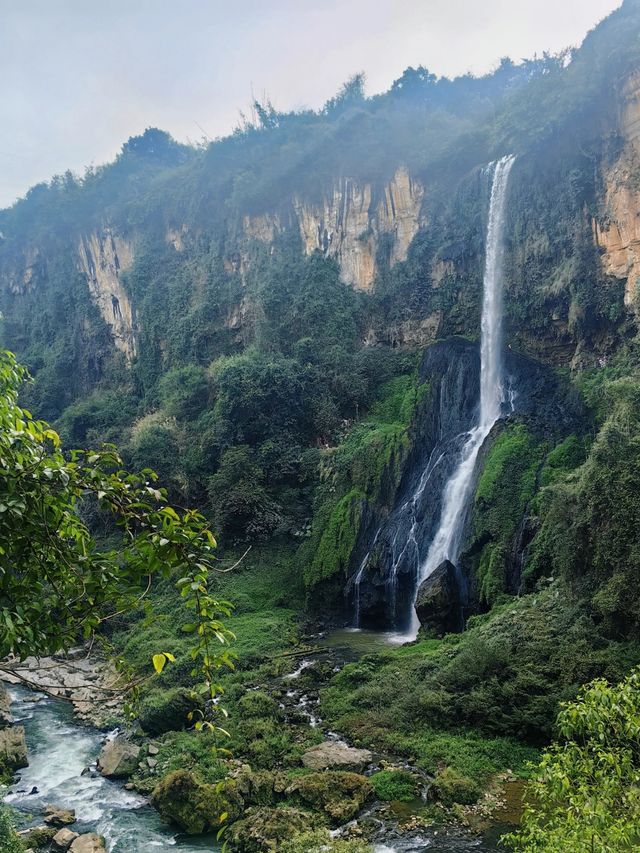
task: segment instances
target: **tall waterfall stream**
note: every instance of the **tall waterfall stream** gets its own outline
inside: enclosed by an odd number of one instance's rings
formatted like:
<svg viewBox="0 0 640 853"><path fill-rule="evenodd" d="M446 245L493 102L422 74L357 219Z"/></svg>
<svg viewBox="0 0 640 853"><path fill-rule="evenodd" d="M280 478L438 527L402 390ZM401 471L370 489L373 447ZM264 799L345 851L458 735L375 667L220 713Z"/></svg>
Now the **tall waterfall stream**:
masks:
<svg viewBox="0 0 640 853"><path fill-rule="evenodd" d="M440 521L425 561L419 568L416 585L416 593L421 583L446 559L455 564L458 558L466 511L474 479L475 467L479 451L494 425L500 419L505 398L505 389L502 373L502 284L504 215L509 175L515 158L507 155L494 164L487 228L481 328L481 348L480 403L478 423L469 433L461 449L459 463L444 488ZM420 626L414 609L408 638L414 639Z"/></svg>

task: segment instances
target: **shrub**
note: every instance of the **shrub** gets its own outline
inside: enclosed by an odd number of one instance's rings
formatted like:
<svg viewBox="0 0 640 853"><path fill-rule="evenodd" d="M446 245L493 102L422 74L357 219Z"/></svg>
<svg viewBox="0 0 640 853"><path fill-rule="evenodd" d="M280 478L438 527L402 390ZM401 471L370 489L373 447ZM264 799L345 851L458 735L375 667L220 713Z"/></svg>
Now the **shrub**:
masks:
<svg viewBox="0 0 640 853"><path fill-rule="evenodd" d="M396 770L384 770L374 774L370 777L370 781L373 786L377 798L384 801L392 801L409 802L415 799L417 795L417 784L416 780L412 774L406 771Z"/></svg>

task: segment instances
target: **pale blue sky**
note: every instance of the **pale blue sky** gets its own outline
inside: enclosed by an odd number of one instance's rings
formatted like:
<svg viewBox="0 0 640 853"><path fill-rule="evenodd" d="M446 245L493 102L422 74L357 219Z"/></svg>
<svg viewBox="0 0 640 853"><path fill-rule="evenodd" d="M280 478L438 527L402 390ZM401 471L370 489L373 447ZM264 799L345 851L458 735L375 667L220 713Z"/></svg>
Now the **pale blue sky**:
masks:
<svg viewBox="0 0 640 853"><path fill-rule="evenodd" d="M422 64L438 74L482 73L492 68L504 54L516 59L578 43L601 18L620 5L620 0L322 0L93 0L0 0L0 206L9 204L33 184L69 168L80 173L87 164L111 160L127 137L157 125L182 140L202 138L201 126L211 138L228 133L237 122L239 110L248 108L252 90L260 97L265 92L278 108L318 107L333 95L347 77L358 71L366 71L368 94L383 91L410 65Z"/></svg>

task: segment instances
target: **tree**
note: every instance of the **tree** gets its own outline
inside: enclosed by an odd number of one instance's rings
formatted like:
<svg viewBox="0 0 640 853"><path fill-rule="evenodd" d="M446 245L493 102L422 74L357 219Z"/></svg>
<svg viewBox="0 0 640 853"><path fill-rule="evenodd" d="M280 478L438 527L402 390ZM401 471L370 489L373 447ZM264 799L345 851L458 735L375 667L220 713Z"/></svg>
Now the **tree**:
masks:
<svg viewBox="0 0 640 853"><path fill-rule="evenodd" d="M9 352L0 352L0 659L12 654L21 658L31 655L46 655L66 649L82 636L88 638L104 621L135 606L151 586L153 575L178 573L178 585L187 609L194 611L195 619L183 629L196 634L193 656L200 660L199 672L203 675L203 691L213 697L215 669L231 663L227 646L232 637L218 617L229 613L229 605L208 595L207 574L215 569L213 553L216 543L205 517L193 510L178 512L167 504L165 491L156 487L156 476L150 469L134 475L123 470L119 454L110 446L100 451L74 451L63 455L57 433L18 405L18 389L29 376ZM82 508L88 502L98 506L121 532L121 546L104 551L98 546L82 517ZM160 652L154 659L155 669L161 669L172 654ZM210 651L212 638L220 651Z"/></svg>
<svg viewBox="0 0 640 853"><path fill-rule="evenodd" d="M544 753L536 778L529 784L528 803L520 830L504 839L519 853L561 853L574 850L595 853L616 853L640 849L640 668L636 668L621 684L611 686L603 679L597 679L583 689L575 702L564 703L556 724L564 742L554 745Z"/></svg>

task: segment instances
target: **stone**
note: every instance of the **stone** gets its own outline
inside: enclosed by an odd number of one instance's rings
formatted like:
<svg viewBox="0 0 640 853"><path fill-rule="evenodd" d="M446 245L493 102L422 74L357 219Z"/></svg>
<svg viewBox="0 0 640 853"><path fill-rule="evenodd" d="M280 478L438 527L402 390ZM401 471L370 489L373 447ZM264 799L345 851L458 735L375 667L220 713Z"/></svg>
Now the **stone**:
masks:
<svg viewBox="0 0 640 853"><path fill-rule="evenodd" d="M326 741L309 749L302 755L302 763L309 769L317 771L328 769L350 770L356 772L362 771L372 760L372 754L369 750L353 748L340 741Z"/></svg>
<svg viewBox="0 0 640 853"><path fill-rule="evenodd" d="M416 597L415 608L419 620L422 626L429 632L439 636L456 631L460 629L461 614L460 609L461 603L455 568L450 561L444 560L419 586Z"/></svg>
<svg viewBox="0 0 640 853"><path fill-rule="evenodd" d="M146 761L148 766L150 769L154 769L157 765L158 763L157 759L149 757L147 757Z"/></svg>
<svg viewBox="0 0 640 853"><path fill-rule="evenodd" d="M3 765L10 770L17 770L28 766L27 750L25 738L25 732L23 726L14 726L0 730L0 765Z"/></svg>
<svg viewBox="0 0 640 853"><path fill-rule="evenodd" d="M101 853L106 850L103 839L95 833L89 833L87 834L79 835L72 843L69 849L70 853Z"/></svg>
<svg viewBox="0 0 640 853"><path fill-rule="evenodd" d="M166 775L153 790L151 801L162 817L173 822L185 832L192 835L198 835L208 830L219 828L219 816L226 811L231 822L243 813L244 804L233 782L228 782L219 789L217 785L203 783L192 774L184 770L178 770Z"/></svg>
<svg viewBox="0 0 640 853"><path fill-rule="evenodd" d="M76 819L74 810L63 809L52 805L47 805L45 809L45 816L44 821L48 826L62 827L74 823Z"/></svg>
<svg viewBox="0 0 640 853"><path fill-rule="evenodd" d="M156 745L152 744L151 743L148 747L148 752L149 756L154 756L158 755L159 751L159 749Z"/></svg>
<svg viewBox="0 0 640 853"><path fill-rule="evenodd" d="M13 720L10 709L11 703L11 699L8 692L2 683L0 681L0 729L4 728L11 725Z"/></svg>
<svg viewBox="0 0 640 853"><path fill-rule="evenodd" d="M137 768L140 747L129 740L124 736L120 735L105 744L100 753L98 760L98 766L102 775L108 778L125 778L133 774Z"/></svg>
<svg viewBox="0 0 640 853"><path fill-rule="evenodd" d="M324 812L335 826L339 826L356 817L366 802L373 794L373 787L367 778L357 773L338 771L325 771L309 774L295 779L287 788L285 793L289 797L294 796L305 805Z"/></svg>
<svg viewBox="0 0 640 853"><path fill-rule="evenodd" d="M244 853L269 853L280 849L282 842L291 838L297 834L307 831L317 825L319 819L311 813L298 809L290 807L271 808L267 807L249 808L242 819L232 824L229 830L229 837L233 846Z"/></svg>
<svg viewBox="0 0 640 853"><path fill-rule="evenodd" d="M52 840L55 849L64 851L68 850L71 845L79 836L79 834L67 828L62 828L55 835Z"/></svg>

